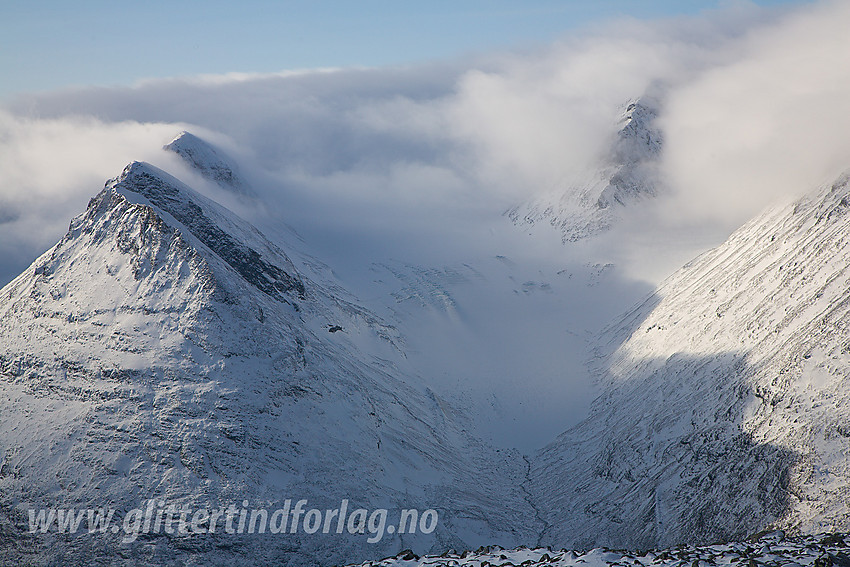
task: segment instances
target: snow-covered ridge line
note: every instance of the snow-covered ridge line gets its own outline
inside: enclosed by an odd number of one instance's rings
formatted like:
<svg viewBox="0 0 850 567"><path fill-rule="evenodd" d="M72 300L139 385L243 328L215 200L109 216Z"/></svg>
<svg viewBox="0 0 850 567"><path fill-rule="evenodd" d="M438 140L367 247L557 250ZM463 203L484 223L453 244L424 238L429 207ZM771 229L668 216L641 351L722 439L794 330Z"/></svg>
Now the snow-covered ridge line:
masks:
<svg viewBox="0 0 850 567"><path fill-rule="evenodd" d="M409 551L403 551L394 557L361 563L359 567L544 567L643 567L647 566L670 567L703 567L727 565L736 565L780 567L850 567L850 547L842 534L826 534L804 537L786 537L782 531L764 534L758 534L748 540L700 547L687 546L639 552L598 548L588 551L552 550L548 548L520 548L509 550L494 546L458 553L451 551L438 556L434 555L419 557Z"/></svg>
<svg viewBox="0 0 850 567"><path fill-rule="evenodd" d="M225 232L197 203L204 201L201 196L175 178L147 163L135 162L127 166L121 176L108 184L107 188L119 188L139 194L170 215L236 271L248 282L271 297L287 303L292 294L304 299L305 287L287 258L287 271L269 262L257 251Z"/></svg>

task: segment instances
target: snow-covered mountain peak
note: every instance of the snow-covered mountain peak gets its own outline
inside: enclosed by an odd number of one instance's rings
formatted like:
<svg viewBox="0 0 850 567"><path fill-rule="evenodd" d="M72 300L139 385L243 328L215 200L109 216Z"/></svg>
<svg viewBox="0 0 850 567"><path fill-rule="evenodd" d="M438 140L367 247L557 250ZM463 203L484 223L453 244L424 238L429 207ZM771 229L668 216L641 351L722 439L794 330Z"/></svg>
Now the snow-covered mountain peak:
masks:
<svg viewBox="0 0 850 567"><path fill-rule="evenodd" d="M518 226L529 227L538 224L548 224L561 231L563 243L579 240L607 230L621 217L624 207L656 195L659 182L657 167L663 146L663 134L656 123L660 103L654 97L643 97L631 101L623 106L612 128L610 140L597 159L586 172L568 180L556 190L509 210L506 215Z"/></svg>
<svg viewBox="0 0 850 567"><path fill-rule="evenodd" d="M248 196L253 192L238 173L238 168L230 157L223 151L188 131L183 131L162 149L173 152L179 156L190 166L204 177L231 191Z"/></svg>
<svg viewBox="0 0 850 567"><path fill-rule="evenodd" d="M613 160L625 164L633 163L655 158L660 154L663 143L663 134L656 124L658 113L658 102L653 99L646 98L632 100L626 105L618 121L619 128L613 151Z"/></svg>
<svg viewBox="0 0 850 567"><path fill-rule="evenodd" d="M608 184L603 188L596 201L595 206L603 210L613 205L627 205L631 202L654 196L656 192L653 167L660 156L663 145L663 134L656 124L658 102L652 99L647 98L634 100L626 105L618 123L619 129L611 146L609 156L602 161L607 163L607 176ZM587 197L593 197L589 192Z"/></svg>

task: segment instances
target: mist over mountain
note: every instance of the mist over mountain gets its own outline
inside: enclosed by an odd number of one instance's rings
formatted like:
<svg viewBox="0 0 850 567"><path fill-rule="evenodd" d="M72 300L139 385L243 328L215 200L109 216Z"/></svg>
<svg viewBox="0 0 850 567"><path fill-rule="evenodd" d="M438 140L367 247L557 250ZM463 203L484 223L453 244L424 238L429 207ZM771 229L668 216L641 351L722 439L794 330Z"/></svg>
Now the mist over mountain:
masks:
<svg viewBox="0 0 850 567"><path fill-rule="evenodd" d="M662 181L658 173L663 145L663 134L657 126L658 101L650 97L627 102L617 120L617 131L598 159L589 167L587 172L565 187L552 194L539 197L535 201L514 207L506 215L518 226L532 227L536 224L548 224L561 232L564 243L576 241L610 229L622 212L622 208L655 196Z"/></svg>
<svg viewBox="0 0 850 567"><path fill-rule="evenodd" d="M163 149L173 152L179 156L191 167L206 179L214 182L223 188L242 194L251 195L251 190L241 178L236 165L223 152L191 133L183 131L176 138L164 146Z"/></svg>

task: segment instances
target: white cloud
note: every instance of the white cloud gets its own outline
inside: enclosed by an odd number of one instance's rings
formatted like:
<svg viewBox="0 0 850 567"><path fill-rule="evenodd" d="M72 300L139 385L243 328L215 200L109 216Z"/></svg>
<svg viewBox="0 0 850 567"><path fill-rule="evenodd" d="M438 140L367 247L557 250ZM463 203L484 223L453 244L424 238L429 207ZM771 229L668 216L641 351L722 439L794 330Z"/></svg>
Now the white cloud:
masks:
<svg viewBox="0 0 850 567"><path fill-rule="evenodd" d="M759 28L733 44L737 57L726 63L706 69L685 84L671 91L664 123L667 136L666 170L677 195L668 214L679 215L685 223L698 219L721 223L731 230L777 199L798 194L832 178L850 166L850 113L846 102L850 99L850 67L847 63L847 33L850 17L850 6L845 2L826 2L797 10L770 26Z"/></svg>

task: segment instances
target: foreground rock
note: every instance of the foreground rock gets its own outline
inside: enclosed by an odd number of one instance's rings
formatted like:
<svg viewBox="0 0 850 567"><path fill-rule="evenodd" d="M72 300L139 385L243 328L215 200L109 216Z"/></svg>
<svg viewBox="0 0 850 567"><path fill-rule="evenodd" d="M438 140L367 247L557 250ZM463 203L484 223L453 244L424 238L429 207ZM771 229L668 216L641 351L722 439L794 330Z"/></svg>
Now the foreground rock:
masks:
<svg viewBox="0 0 850 567"><path fill-rule="evenodd" d="M744 541L700 547L686 546L642 552L629 552L599 548L584 552L562 550L556 551L546 548L505 550L498 547L483 548L473 552L449 553L439 556L417 557L410 552L404 552L395 557L362 563L360 567L507 567L511 566L534 567L624 567L629 566L690 567L709 567L715 565L743 565L749 567L817 567L850 566L850 548L841 534L827 534L797 538L787 537L780 531L753 536Z"/></svg>

